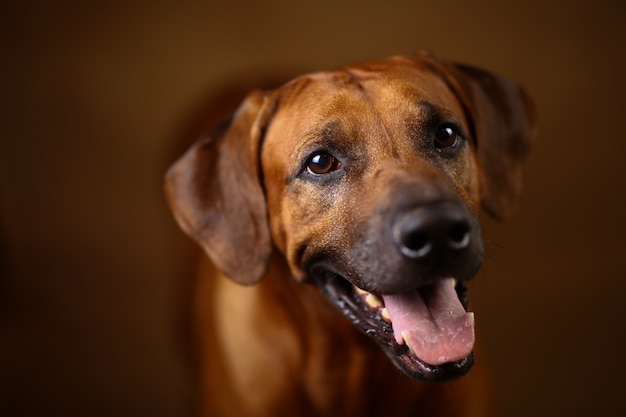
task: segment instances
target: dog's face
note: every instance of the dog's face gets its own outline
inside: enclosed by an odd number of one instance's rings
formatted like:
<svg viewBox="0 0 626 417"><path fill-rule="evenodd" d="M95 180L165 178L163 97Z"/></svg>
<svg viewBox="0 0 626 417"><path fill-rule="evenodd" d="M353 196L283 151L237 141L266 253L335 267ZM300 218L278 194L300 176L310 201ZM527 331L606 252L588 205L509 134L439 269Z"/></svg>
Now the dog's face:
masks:
<svg viewBox="0 0 626 417"><path fill-rule="evenodd" d="M467 313L464 282L475 275L482 261L483 245L476 214L481 206L502 217L513 207L519 190L518 163L525 150L529 129L527 102L517 89L495 85L491 77L486 88L473 78L483 72L461 77L461 71L426 56L419 59L392 58L301 77L268 94L252 96L216 140L202 144L185 157L168 173L170 196L177 218L185 229L200 241L219 268L236 281L247 284L261 278L273 247L284 255L295 280L317 283L331 302L360 330L373 337L399 368L414 378L431 379L456 377L467 371L473 363L473 314ZM496 106L523 113L499 122L477 120L499 114ZM252 253L234 258L227 251L244 246ZM494 98L484 90L497 87L499 96Z"/></svg>
<svg viewBox="0 0 626 417"><path fill-rule="evenodd" d="M350 67L336 71L299 79L279 90L280 102L266 131L261 153L270 222L274 242L285 255L296 279L313 279L357 326L373 335L384 348L393 351L391 357L412 375L429 376L442 373L438 366L453 363L456 372L464 371L471 363L473 327L449 279L465 280L473 277L482 261L482 243L478 224L472 213L478 206L479 177L474 145L461 104L439 76L398 59L393 66ZM422 318L400 325L402 310L410 306L417 316L418 309L447 316L426 321ZM435 302L450 307L443 313L427 306ZM399 294L413 297L409 303L396 299ZM436 343L421 343L424 338L437 339Z"/></svg>

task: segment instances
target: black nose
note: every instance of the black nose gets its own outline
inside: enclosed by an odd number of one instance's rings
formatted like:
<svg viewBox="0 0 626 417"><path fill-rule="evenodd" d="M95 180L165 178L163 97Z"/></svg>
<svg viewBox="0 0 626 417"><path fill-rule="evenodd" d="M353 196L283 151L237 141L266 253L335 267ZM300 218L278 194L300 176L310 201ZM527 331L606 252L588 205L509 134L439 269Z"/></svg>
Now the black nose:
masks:
<svg viewBox="0 0 626 417"><path fill-rule="evenodd" d="M398 217L392 228L393 238L398 248L405 257L418 262L442 261L461 253L470 246L472 238L470 219L466 210L458 204L445 202L441 203L425 205L411 210Z"/></svg>

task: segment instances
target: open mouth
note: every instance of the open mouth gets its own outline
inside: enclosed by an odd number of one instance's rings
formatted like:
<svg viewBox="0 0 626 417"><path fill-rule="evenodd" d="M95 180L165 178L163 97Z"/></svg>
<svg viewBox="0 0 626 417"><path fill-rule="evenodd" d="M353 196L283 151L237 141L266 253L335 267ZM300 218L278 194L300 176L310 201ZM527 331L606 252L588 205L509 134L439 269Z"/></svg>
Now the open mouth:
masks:
<svg viewBox="0 0 626 417"><path fill-rule="evenodd" d="M451 278L438 280L434 283L409 293L401 294L377 295L358 288L339 275L331 273L316 277L317 284L325 295L356 327L376 341L399 369L412 378L426 380L445 380L458 377L466 373L473 365L474 324L473 313L466 312L467 304L466 288L464 284Z"/></svg>

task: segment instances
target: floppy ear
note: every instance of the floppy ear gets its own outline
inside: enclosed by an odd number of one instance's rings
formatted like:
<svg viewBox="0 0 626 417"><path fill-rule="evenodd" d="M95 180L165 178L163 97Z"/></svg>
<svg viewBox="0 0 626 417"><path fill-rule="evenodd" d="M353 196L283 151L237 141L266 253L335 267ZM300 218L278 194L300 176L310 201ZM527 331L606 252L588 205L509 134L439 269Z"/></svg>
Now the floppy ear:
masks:
<svg viewBox="0 0 626 417"><path fill-rule="evenodd" d="M522 163L529 150L534 131L535 117L533 104L521 86L511 81L483 70L464 65L449 65L450 70L457 83L458 93L468 113L476 142L478 160L482 170L482 207L494 217L500 219L509 217L515 212L521 196L522 182Z"/></svg>
<svg viewBox="0 0 626 417"><path fill-rule="evenodd" d="M264 275L268 265L272 249L265 199L260 180L259 151L262 132L259 122L263 108L264 96L256 91L246 98L233 117L196 142L168 171L165 178L165 188L170 206L180 227L200 244L218 269L235 282L246 285L258 282Z"/></svg>

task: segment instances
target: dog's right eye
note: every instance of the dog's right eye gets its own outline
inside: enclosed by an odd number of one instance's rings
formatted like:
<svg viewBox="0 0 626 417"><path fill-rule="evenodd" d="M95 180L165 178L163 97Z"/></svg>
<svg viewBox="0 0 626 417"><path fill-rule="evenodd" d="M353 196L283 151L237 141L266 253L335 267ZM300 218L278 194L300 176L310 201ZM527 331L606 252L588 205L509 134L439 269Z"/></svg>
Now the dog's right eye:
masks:
<svg viewBox="0 0 626 417"><path fill-rule="evenodd" d="M320 175L327 174L334 171L338 170L340 168L340 164L339 160L329 153L324 151L313 154L309 159L306 167L308 172L314 175Z"/></svg>
<svg viewBox="0 0 626 417"><path fill-rule="evenodd" d="M449 124L444 124L438 128L435 134L435 147L438 149L453 147L457 145L460 139L460 135L457 130L453 125Z"/></svg>

